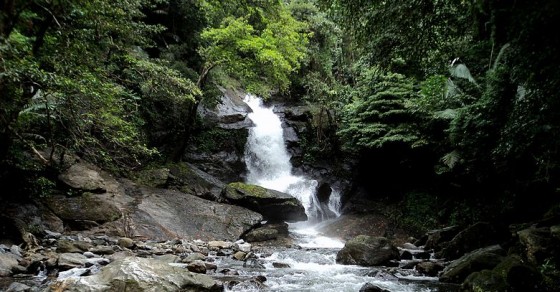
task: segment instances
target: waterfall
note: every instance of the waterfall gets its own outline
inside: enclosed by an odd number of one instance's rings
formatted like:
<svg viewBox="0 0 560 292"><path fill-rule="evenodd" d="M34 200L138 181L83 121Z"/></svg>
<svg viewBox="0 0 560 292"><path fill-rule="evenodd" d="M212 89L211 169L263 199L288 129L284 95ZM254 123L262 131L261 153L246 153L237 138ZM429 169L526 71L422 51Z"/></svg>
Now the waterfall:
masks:
<svg viewBox="0 0 560 292"><path fill-rule="evenodd" d="M292 175L292 167L289 154L286 147L283 135L282 123L279 117L273 112L273 108L264 107L260 98L247 94L244 100L253 111L248 116L253 122L255 126L250 128L245 151L245 160L248 170L246 182L290 194L295 197L302 203L311 222L339 216L340 195L336 190L332 190L328 203L321 206L316 194L318 183L315 179Z"/></svg>

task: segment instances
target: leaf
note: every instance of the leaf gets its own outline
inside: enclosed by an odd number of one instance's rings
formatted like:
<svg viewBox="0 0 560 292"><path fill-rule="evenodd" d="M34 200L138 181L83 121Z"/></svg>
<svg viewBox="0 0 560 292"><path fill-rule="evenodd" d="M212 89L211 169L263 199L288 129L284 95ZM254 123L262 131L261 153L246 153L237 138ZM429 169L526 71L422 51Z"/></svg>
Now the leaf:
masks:
<svg viewBox="0 0 560 292"><path fill-rule="evenodd" d="M456 150L453 151L443 156L441 160L449 169L453 169L461 160L461 156L459 152Z"/></svg>

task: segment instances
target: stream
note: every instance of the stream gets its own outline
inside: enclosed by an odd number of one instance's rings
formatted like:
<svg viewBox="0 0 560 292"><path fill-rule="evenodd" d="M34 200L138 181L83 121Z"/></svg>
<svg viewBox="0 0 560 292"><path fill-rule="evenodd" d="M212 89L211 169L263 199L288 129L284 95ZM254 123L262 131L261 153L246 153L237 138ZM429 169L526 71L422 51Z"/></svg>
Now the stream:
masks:
<svg viewBox="0 0 560 292"><path fill-rule="evenodd" d="M458 291L457 287L444 285L435 277L414 276L413 271L384 267L364 267L353 265L336 265L336 254L344 246L344 242L338 239L325 237L319 232L320 228L332 222L336 218L325 220L319 215L324 211L315 194L318 181L301 176L293 175L288 152L285 145L281 119L274 113L273 108L264 107L261 98L247 95L244 101L254 110L248 115L255 125L250 130L246 147L245 158L248 170L247 182L290 194L299 199L305 207L309 221L289 224L290 235L295 240L292 248L279 247L260 249L256 250L257 267L244 267L242 262L223 257L218 260L221 267L240 271L240 276L249 279L259 276L267 277L264 285L249 281L227 288L226 291L322 291L357 292L365 283L371 283L389 291ZM327 205L330 213L340 217L340 196L338 191L333 189Z"/></svg>

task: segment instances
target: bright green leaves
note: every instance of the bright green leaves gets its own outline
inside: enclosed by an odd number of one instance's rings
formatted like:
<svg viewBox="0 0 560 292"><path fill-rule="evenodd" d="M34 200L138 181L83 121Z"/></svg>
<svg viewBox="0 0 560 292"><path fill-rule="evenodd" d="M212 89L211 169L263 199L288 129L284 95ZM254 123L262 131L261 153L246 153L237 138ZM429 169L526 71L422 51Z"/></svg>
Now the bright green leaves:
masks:
<svg viewBox="0 0 560 292"><path fill-rule="evenodd" d="M207 44L200 49L200 53L206 61L208 70L217 66L224 71L231 77L238 80L247 91L256 94L267 97L275 90L286 91L290 83L289 75L299 68L301 62L306 55L307 35L303 32L304 24L294 19L289 12L281 3L277 3L277 9L257 10L248 10L247 15L241 16L229 16L223 19L218 27L205 29L200 36Z"/></svg>

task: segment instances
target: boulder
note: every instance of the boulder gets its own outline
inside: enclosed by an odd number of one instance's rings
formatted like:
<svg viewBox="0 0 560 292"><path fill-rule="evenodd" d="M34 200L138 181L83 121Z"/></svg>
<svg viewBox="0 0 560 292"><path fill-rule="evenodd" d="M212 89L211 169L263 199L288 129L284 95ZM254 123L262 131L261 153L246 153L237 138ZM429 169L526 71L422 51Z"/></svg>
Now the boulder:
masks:
<svg viewBox="0 0 560 292"><path fill-rule="evenodd" d="M364 235L360 235L347 242L344 247L337 253L336 260L337 264L372 266L387 264L391 260L398 259L399 253L397 248L389 242L389 240L383 237L375 237Z"/></svg>
<svg viewBox="0 0 560 292"><path fill-rule="evenodd" d="M538 227L540 228L531 227L518 232L519 241L523 246L525 250L527 259L534 265L539 265L545 262L546 259L560 257L560 240L555 238L549 227Z"/></svg>
<svg viewBox="0 0 560 292"><path fill-rule="evenodd" d="M63 253L59 255L58 262L57 264L60 270L68 270L74 268L84 267L88 261L88 258L82 254L76 253Z"/></svg>
<svg viewBox="0 0 560 292"><path fill-rule="evenodd" d="M130 215L132 236L138 236L161 240L168 240L176 238L211 240L226 240L233 241L262 221L263 217L257 213L239 206L217 203L173 190L138 188L143 197L135 212Z"/></svg>
<svg viewBox="0 0 560 292"><path fill-rule="evenodd" d="M0 253L0 277L7 277L12 275L12 270L19 265L18 260L22 258L10 253Z"/></svg>
<svg viewBox="0 0 560 292"><path fill-rule="evenodd" d="M451 226L440 229L432 230L427 232L427 237L423 247L427 250L441 250L441 244L450 240L456 235L460 232L460 228L457 226Z"/></svg>
<svg viewBox="0 0 560 292"><path fill-rule="evenodd" d="M136 178L139 184L152 187L162 188L166 187L170 178L170 169L166 168L161 168L157 169L149 169L143 170L137 173Z"/></svg>
<svg viewBox="0 0 560 292"><path fill-rule="evenodd" d="M101 176L98 171L94 169L94 167L86 163L79 162L71 166L59 175L58 179L70 187L76 189L86 192L98 193L102 193L106 192L106 188L104 179Z"/></svg>
<svg viewBox="0 0 560 292"><path fill-rule="evenodd" d="M114 221L121 217L121 211L114 205L102 199L91 193L84 193L83 195L74 197L69 197L61 195L55 195L49 196L43 199L45 204L53 213L66 222L70 223L82 221L89 221L98 223L102 223Z"/></svg>
<svg viewBox="0 0 560 292"><path fill-rule="evenodd" d="M509 232L505 229L501 229L487 222L479 222L467 227L461 231L448 242L444 244L444 247L435 255L439 258L443 258L447 260L451 260L456 259L468 252L480 248L500 243L510 236Z"/></svg>
<svg viewBox="0 0 560 292"><path fill-rule="evenodd" d="M359 292L390 292L390 291L379 286L375 284L370 283L366 283L360 288Z"/></svg>
<svg viewBox="0 0 560 292"><path fill-rule="evenodd" d="M264 226L266 227L260 227L250 231L246 234L242 238L248 242L260 242L277 239L279 236L278 230L268 227Z"/></svg>
<svg viewBox="0 0 560 292"><path fill-rule="evenodd" d="M461 283L472 273L486 269L492 269L500 263L504 257L505 251L498 245L494 245L487 247L478 249L471 252L454 261L443 269L442 273L439 278L440 282L457 283Z"/></svg>
<svg viewBox="0 0 560 292"><path fill-rule="evenodd" d="M526 264L518 255L511 255L506 258L492 270L481 270L483 271L473 273L463 282L462 287L465 291L534 291L539 290L538 287L540 279L540 276L537 270L533 267Z"/></svg>
<svg viewBox="0 0 560 292"><path fill-rule="evenodd" d="M170 172L170 177L168 182L168 188L178 190L185 193L209 200L218 202L222 202L221 193L225 185L225 184L215 177L203 171L191 164L182 162L183 163L175 163L169 166Z"/></svg>
<svg viewBox="0 0 560 292"><path fill-rule="evenodd" d="M262 214L265 220L278 221L294 222L307 220L305 209L298 199L288 194L254 185L238 182L228 184L223 190L223 197L232 204L241 206Z"/></svg>
<svg viewBox="0 0 560 292"><path fill-rule="evenodd" d="M75 278L69 278L52 283L46 291L65 291L69 292L88 291L136 291L140 292L147 291L153 292L160 291L222 291L222 285L207 275L191 273L186 269L173 266L163 262L145 258L133 257L126 257L115 261L108 265L102 268L100 272L90 276Z"/></svg>

